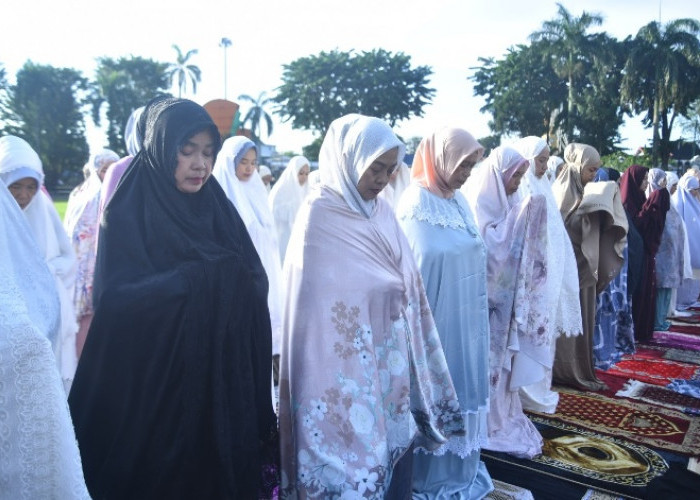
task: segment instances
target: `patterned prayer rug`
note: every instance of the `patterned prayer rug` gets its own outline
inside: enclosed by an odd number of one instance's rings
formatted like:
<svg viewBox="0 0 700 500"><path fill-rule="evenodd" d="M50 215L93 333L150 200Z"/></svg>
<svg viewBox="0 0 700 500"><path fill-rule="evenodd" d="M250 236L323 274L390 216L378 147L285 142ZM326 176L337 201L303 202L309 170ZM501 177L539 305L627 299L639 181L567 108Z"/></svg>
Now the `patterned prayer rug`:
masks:
<svg viewBox="0 0 700 500"><path fill-rule="evenodd" d="M654 404L676 409L690 415L700 415L700 399L679 393L667 388L649 384L635 380L629 380L622 389L617 392L615 396L639 400Z"/></svg>
<svg viewBox="0 0 700 500"><path fill-rule="evenodd" d="M665 332L655 331L651 343L658 346L678 348L691 350L700 351L700 336L676 331L669 331ZM673 329L678 327L672 326Z"/></svg>
<svg viewBox="0 0 700 500"><path fill-rule="evenodd" d="M532 493L528 490L517 486L493 479L492 480L495 489L485 497L488 500L534 500Z"/></svg>
<svg viewBox="0 0 700 500"><path fill-rule="evenodd" d="M542 435L544 441L543 454L530 460L515 458L504 453L482 450L480 454L492 477L529 489L537 499L580 499L592 488L609 494L622 495L631 499L645 498L645 489L654 478L662 476L668 469L668 464L660 454L643 445L615 437L610 437L544 416L531 415L531 418Z"/></svg>
<svg viewBox="0 0 700 500"><path fill-rule="evenodd" d="M606 371L608 374L630 378L657 385L667 386L673 379L688 379L693 378L700 373L700 367L694 365L666 359L655 359L645 355L632 354L623 356L622 360L614 365Z"/></svg>
<svg viewBox="0 0 700 500"><path fill-rule="evenodd" d="M664 359L700 365L700 352L696 351L690 351L681 349L673 348L669 348L663 355Z"/></svg>
<svg viewBox="0 0 700 500"><path fill-rule="evenodd" d="M700 336L700 327L687 324L672 324L669 329L669 331L674 332L683 333L689 335Z"/></svg>
<svg viewBox="0 0 700 500"><path fill-rule="evenodd" d="M614 436L661 449L685 455L700 455L700 419L669 408L619 399L613 399L594 393L584 393L562 388L557 408L555 414L549 415L532 412L526 412L535 423L544 417L597 432Z"/></svg>
<svg viewBox="0 0 700 500"><path fill-rule="evenodd" d="M694 316L682 317L674 317L670 320L674 323L679 322L677 323L696 325L700 325L700 315L696 314L692 315Z"/></svg>

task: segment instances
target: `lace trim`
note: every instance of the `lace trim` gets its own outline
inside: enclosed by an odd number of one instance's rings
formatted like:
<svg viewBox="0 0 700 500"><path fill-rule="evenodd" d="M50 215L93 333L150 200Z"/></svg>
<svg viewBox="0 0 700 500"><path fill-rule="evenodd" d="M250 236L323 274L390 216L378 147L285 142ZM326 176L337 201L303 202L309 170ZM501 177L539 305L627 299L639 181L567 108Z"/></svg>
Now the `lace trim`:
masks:
<svg viewBox="0 0 700 500"><path fill-rule="evenodd" d="M443 456L449 452L464 459L476 451L478 451L488 443L487 428L487 424L486 420L489 409L488 403L477 411L462 412L463 420L470 423L467 427L468 436L452 436L443 445L436 449L430 450L420 446L415 446L415 452L419 452L428 455ZM469 432L469 425L471 425L471 432Z"/></svg>
<svg viewBox="0 0 700 500"><path fill-rule="evenodd" d="M413 219L444 227L472 230L474 225L469 209L461 193L457 191L452 199L441 198L424 189L411 185L404 193L397 211L397 219Z"/></svg>

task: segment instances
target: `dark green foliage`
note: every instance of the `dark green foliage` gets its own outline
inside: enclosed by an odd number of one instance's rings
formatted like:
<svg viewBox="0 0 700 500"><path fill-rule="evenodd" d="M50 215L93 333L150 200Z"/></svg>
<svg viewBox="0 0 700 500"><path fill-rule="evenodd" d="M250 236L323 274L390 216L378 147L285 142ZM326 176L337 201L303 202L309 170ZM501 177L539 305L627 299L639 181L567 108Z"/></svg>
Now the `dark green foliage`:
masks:
<svg viewBox="0 0 700 500"><path fill-rule="evenodd" d="M133 110L144 105L151 99L159 95L167 94L169 86L169 80L167 72L168 64L133 56L132 57L115 59L105 57L98 59L98 65L91 95L93 119L100 126L100 114L103 103L109 104L106 113L108 123L107 134L109 147L121 156L126 154L123 134L126 123Z"/></svg>
<svg viewBox="0 0 700 500"><path fill-rule="evenodd" d="M0 111L2 134L16 135L25 139L40 156L45 174L45 183L48 189L53 189L58 186L73 173L79 173L88 158L88 147L85 135L85 123L81 109L85 104L87 80L76 70L36 64L29 61L17 72L15 85L7 87Z"/></svg>
<svg viewBox="0 0 700 500"><path fill-rule="evenodd" d="M333 120L349 113L359 113L384 119L392 126L398 121L414 116L422 116L424 106L429 103L434 94L434 89L427 87L432 70L427 66L411 67L410 56L401 53L393 54L381 48L368 52L355 53L335 50L301 58L283 66L282 83L273 99L278 105L276 112L286 121L291 120L292 128L313 130L320 136L324 135L328 127Z"/></svg>

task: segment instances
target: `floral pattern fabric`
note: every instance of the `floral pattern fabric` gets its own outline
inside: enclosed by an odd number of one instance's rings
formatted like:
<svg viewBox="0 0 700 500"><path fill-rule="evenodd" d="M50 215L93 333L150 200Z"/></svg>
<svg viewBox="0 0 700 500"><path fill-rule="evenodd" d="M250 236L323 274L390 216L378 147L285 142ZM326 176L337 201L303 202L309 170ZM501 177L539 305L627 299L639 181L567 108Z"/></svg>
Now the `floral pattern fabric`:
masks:
<svg viewBox="0 0 700 500"><path fill-rule="evenodd" d="M415 261L388 203L379 199L370 219L352 210L337 193L323 186L303 203L289 245L285 267L289 295L285 312L280 379L280 426L282 462L281 497L298 498L382 498L389 487L394 466L413 442L434 450L452 435L464 433L464 425L455 391Z"/></svg>

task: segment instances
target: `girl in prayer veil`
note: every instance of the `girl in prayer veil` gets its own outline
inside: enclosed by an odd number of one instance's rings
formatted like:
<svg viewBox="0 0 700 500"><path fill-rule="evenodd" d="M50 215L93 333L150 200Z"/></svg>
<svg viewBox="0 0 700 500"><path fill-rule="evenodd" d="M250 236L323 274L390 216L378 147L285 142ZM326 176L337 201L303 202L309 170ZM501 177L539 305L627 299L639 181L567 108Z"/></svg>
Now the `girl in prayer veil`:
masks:
<svg viewBox="0 0 700 500"><path fill-rule="evenodd" d="M577 261L583 329L583 335L575 337L558 337L553 373L553 382L588 390L601 390L606 386L596 377L593 359L593 339L596 309L596 293L602 291L619 272L623 262L623 252L626 239L627 221L620 199L618 185L613 182L592 182L601 163L599 154L592 146L572 142L566 147L564 155L566 165L552 187L555 199L572 243Z"/></svg>
<svg viewBox="0 0 700 500"><path fill-rule="evenodd" d="M540 454L542 443L540 434L524 413L519 395L519 388L537 383L547 376L547 365L551 363L552 342L548 322L547 274L546 259L547 238L546 227L546 201L543 195L526 196L521 202L517 192L521 180L530 163L512 148L498 146L480 166L466 184L466 196L474 214L488 253L488 297L490 316L490 410L488 416L488 442L483 448L528 458Z"/></svg>
<svg viewBox="0 0 700 500"><path fill-rule="evenodd" d="M265 272L240 216L210 172L220 147L220 136L213 122L203 107L184 99L167 98L156 102L150 110L141 151L135 156L103 214L95 276L94 317L69 398L88 487L93 498L194 498L239 499L257 498L260 483L263 448L277 429L270 388L271 360L271 337Z"/></svg>
<svg viewBox="0 0 700 500"><path fill-rule="evenodd" d="M272 188L269 194L269 204L274 217L277 228L277 234L279 242L280 260L284 261L286 250L296 215L302 202L307 195L309 190L308 176L310 172L310 163L304 156L296 156L290 159L286 168Z"/></svg>
<svg viewBox="0 0 700 500"><path fill-rule="evenodd" d="M379 119L352 114L333 121L321 146L319 166L321 183L303 203L294 226L284 266L287 288L280 377L281 496L295 498L403 498L410 495L410 479L397 474L396 463L411 458L410 449L413 441L432 450L453 435L464 432L464 422L421 279L412 252L390 206L378 197L405 150L388 125ZM402 496L393 489L409 489Z"/></svg>
<svg viewBox="0 0 700 500"><path fill-rule="evenodd" d="M411 170L412 182L406 190L398 207L397 216L416 258L424 282L429 303L434 316L466 426L466 435L451 437L446 444L432 452L420 448L414 455L413 478L413 499L465 498L482 498L493 489L493 484L484 464L480 460L480 448L487 438L486 416L488 412L489 384L489 334L486 265L486 248L480 236L468 205L459 189L483 154L483 148L465 129L443 128L423 139L418 147Z"/></svg>
<svg viewBox="0 0 700 500"><path fill-rule="evenodd" d="M677 305L679 309L684 309L695 304L698 299L698 294L700 290L700 281L696 278L700 277L700 202L697 197L697 193L700 193L700 182L694 175L686 173L680 179L677 190L671 198L673 205L685 223L688 249L686 254L692 269L693 277L684 276L685 278L677 293Z"/></svg>
<svg viewBox="0 0 700 500"><path fill-rule="evenodd" d="M547 299L549 303L547 310L551 312L548 324L550 340L551 355L546 366L546 376L537 383L520 389L521 401L525 409L547 413L554 413L559 400L558 393L551 390L552 369L555 352L556 340L560 335L571 336L580 335L582 331L581 312L578 297L579 284L577 275L570 271L576 267L576 261L572 246L557 207L551 187L551 183L546 176L549 153L549 148L545 140L531 135L520 140L515 145L515 149L529 161L529 167L519 188L522 197L529 195L543 195L547 203L547 246L546 251L547 279Z"/></svg>
<svg viewBox="0 0 700 500"><path fill-rule="evenodd" d="M26 141L13 135L0 138L0 178L14 196L28 223L33 237L55 281L54 285L58 293L60 301L60 327L57 337L52 339L59 369L67 394L74 376L77 364L76 347L76 334L78 330L73 304L73 293L77 264L73 249L61 223L59 215L50 199L42 189L44 177L42 163L38 155Z"/></svg>
<svg viewBox="0 0 700 500"><path fill-rule="evenodd" d="M234 136L225 140L212 173L236 208L246 227L265 269L269 283L268 306L270 311L272 330L272 355L280 355L282 305L281 265L279 258L279 249L274 221L267 202L267 191L255 166L257 159L257 150L253 141L242 136Z"/></svg>
<svg viewBox="0 0 700 500"><path fill-rule="evenodd" d="M90 498L84 481L80 455L65 399L65 391L58 372L51 342L58 333L61 320L60 305L54 278L42 256L26 220L4 183L0 183L0 294L0 428L0 497L16 500L53 499L81 500Z"/></svg>

